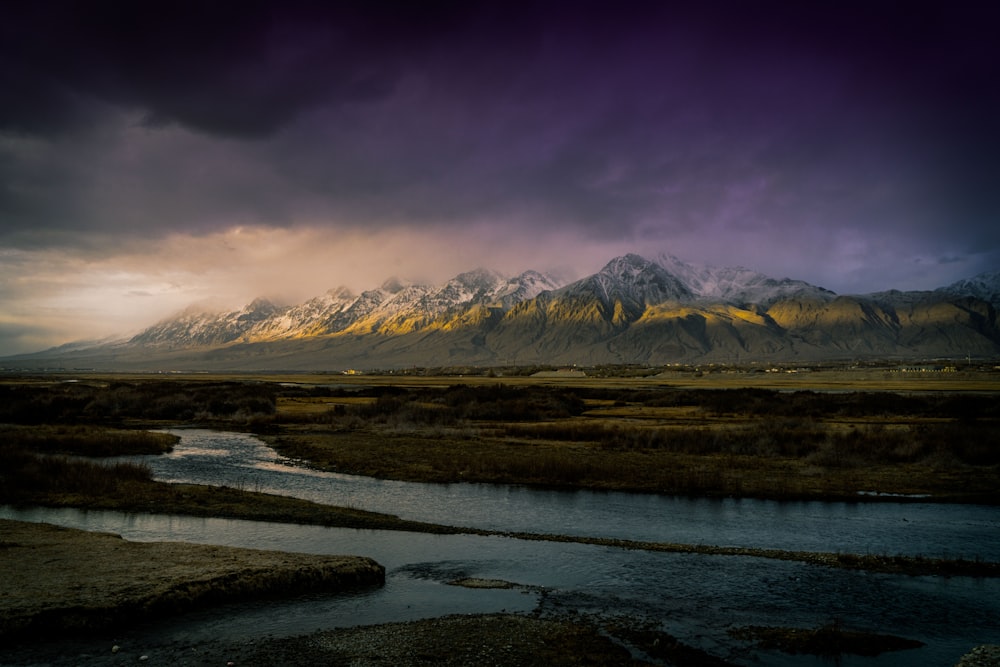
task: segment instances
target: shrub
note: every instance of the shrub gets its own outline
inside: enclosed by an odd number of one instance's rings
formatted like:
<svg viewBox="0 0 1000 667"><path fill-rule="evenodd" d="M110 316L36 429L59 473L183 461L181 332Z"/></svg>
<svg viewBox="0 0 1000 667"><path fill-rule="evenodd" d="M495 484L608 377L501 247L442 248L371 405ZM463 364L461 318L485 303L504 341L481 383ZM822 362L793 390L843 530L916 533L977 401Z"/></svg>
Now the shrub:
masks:
<svg viewBox="0 0 1000 667"><path fill-rule="evenodd" d="M118 492L132 484L149 482L152 478L151 470L147 465L128 462L120 462L109 466L89 461L71 460L61 456L39 455L19 447L0 444L0 501L15 502L29 500L34 496L42 494L75 494L98 495Z"/></svg>
<svg viewBox="0 0 1000 667"><path fill-rule="evenodd" d="M214 419L235 419L244 420L253 415L274 415L276 408L276 394L272 384L244 382L198 382L149 380L151 381L117 382L104 387L84 384L35 385L12 385L4 388L6 401L0 401L0 422L24 424L69 423L85 421L115 421L125 419L148 419L191 420L198 414L207 415Z"/></svg>
<svg viewBox="0 0 1000 667"><path fill-rule="evenodd" d="M93 456L112 456L146 454L158 454L170 451L179 438L169 433L135 430L126 430L84 425L40 425L27 427L9 425L0 428L0 436L6 444L23 448L39 453Z"/></svg>

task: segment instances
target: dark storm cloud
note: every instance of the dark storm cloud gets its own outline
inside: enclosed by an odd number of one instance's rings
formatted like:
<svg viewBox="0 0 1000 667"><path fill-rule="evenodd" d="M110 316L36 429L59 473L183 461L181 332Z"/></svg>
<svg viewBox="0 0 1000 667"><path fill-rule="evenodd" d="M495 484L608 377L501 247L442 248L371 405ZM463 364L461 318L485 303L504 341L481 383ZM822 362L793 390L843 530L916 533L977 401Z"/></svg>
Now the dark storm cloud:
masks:
<svg viewBox="0 0 1000 667"><path fill-rule="evenodd" d="M9 243L44 244L78 231L154 238L172 231L205 233L238 224L388 226L492 221L513 230L554 225L592 239L614 239L653 229L662 239L693 230L759 230L763 245L786 233L819 240L839 229L951 240L944 252L967 254L998 249L998 94L997 10L979 2L904 9L893 3L705 3L679 8L673 3L300 2L196 3L37 2L6 8L0 26L0 141L0 228Z"/></svg>
<svg viewBox="0 0 1000 667"><path fill-rule="evenodd" d="M302 110L320 103L370 99L385 94L396 74L400 54L448 26L448 3L370 4L367 10L362 3L176 2L125 3L96 1L22 3L6 8L3 32L3 79L11 98L0 113L0 123L11 128L43 133L74 128L88 119L86 103L90 97L143 110L149 124L179 123L202 131L238 137L259 137L275 131Z"/></svg>

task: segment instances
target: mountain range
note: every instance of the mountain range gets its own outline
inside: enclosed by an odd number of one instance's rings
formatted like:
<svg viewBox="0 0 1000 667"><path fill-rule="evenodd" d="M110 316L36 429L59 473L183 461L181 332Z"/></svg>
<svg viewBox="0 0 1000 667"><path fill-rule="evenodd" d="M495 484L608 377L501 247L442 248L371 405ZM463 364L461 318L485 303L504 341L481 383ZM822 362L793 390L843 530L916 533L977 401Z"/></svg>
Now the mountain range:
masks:
<svg viewBox="0 0 1000 667"><path fill-rule="evenodd" d="M1000 358L1000 272L983 274L932 291L887 291L861 295L841 295L799 280L773 278L745 268L721 268L692 264L665 253L650 259L633 254L615 258L595 274L569 283L533 270L511 277L484 268L462 273L442 285L413 284L393 278L359 295L340 287L298 305L279 305L260 298L233 312L209 312L192 307L127 339L90 345L81 343L2 360L4 366L34 367L45 366L133 369L328 370L452 366L551 365L790 362L842 361L871 359Z"/></svg>

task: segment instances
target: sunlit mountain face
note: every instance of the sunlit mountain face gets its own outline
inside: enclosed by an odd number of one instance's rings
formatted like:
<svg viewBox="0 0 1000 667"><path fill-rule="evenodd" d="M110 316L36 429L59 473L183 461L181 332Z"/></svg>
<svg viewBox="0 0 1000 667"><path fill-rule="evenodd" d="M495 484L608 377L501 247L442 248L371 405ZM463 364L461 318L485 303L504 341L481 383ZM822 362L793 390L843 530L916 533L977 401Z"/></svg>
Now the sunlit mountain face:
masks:
<svg viewBox="0 0 1000 667"><path fill-rule="evenodd" d="M323 370L425 366L540 364L662 364L710 361L724 363L992 357L1000 356L1000 273L984 274L932 291L841 295L797 279L777 279L740 267L720 268L686 262L667 254L650 259L633 254L613 258L597 273L568 283L534 270L511 277L485 268L463 273L440 285L414 284L392 278L357 295L341 287L297 305L278 305L260 298L238 310L213 313L191 308L114 344L90 345L24 357L10 363L53 365L69 363L129 368L169 365L206 369Z"/></svg>

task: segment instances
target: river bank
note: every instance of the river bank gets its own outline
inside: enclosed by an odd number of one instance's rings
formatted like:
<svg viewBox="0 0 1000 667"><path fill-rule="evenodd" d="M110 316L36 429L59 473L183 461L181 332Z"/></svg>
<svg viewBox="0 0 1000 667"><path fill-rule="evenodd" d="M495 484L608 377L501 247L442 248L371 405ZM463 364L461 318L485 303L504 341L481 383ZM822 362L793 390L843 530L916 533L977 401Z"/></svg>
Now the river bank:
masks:
<svg viewBox="0 0 1000 667"><path fill-rule="evenodd" d="M323 556L178 543L142 543L123 541L120 536L0 519L0 648L0 665L118 665L141 661L146 664L197 665L304 665L327 664L362 665L384 664L407 665L519 665L644 664L590 622L507 614L452 616L409 622L328 630L300 636L148 645L131 637L131 627L167 616L241 600L292 597L303 593L332 595L384 583L385 569L368 557ZM684 648L703 665L727 664L695 649Z"/></svg>
<svg viewBox="0 0 1000 667"><path fill-rule="evenodd" d="M754 649L746 645L751 639L737 638L719 645L694 641L696 647L683 644L664 632L661 622L672 615L667 610L650 614L638 608L626 612L610 596L608 605L592 606L564 587L543 591L536 607L528 606L514 614L489 611L453 616L462 607L451 607L419 621L399 622L392 618L366 621L331 613L333 604L349 607L370 596L405 596L412 578L430 577L458 588L518 588L522 579L504 582L470 562L450 561L440 567L426 562L421 538L400 536L412 546L416 568L404 567L384 549L357 544L357 553L372 554L396 573L386 582L386 588L341 597L337 592L307 595L284 601L251 602L193 614L195 626L178 619L180 630L160 631L166 620L132 630L124 622L107 631L87 632L85 638L70 638L61 632L44 633L44 640L14 646L0 641L0 665L80 665L84 667L130 664L140 661L149 664L210 665L286 664L291 665L338 664L356 665L487 664L533 665L630 664L620 648L627 645L632 655L653 664L706 665L742 664ZM828 626L809 628L810 621L798 615L798 627L781 628L781 623L771 623L768 631L794 642L816 635L837 643L823 642L824 651L852 653L880 646L879 642L898 639L874 630L883 627L872 620L848 619L843 636L831 636ZM304 604L322 604L325 611L310 621L297 623L291 633L282 628L250 621L255 632L229 634L227 617L261 620L274 613L305 619L299 607ZM793 596L799 577L811 581L808 588L832 575L820 574L823 569L806 566L791 577L778 576L784 597ZM496 541L487 539L479 548L493 548L481 554L482 563L491 563L500 553L522 563L527 552L513 543L489 544ZM100 563L68 543L62 558L80 563L76 573L88 578ZM42 553L40 558L25 559L25 568L36 567L33 586L52 587L46 568L56 561ZM773 578L756 567L744 570L741 556L721 570L732 574L751 571L764 580ZM296 551L304 546L283 529L281 543ZM184 520L177 518L177 534L198 544L202 539L180 527ZM241 542L285 548L254 533L255 537ZM457 542L450 542L445 552L452 558L464 559ZM900 633L898 626L895 633L905 638L927 640L916 630ZM482 571L486 579L461 579L454 576ZM951 662L933 662L941 665L954 663L962 653L954 650L948 655ZM971 634L974 641L991 638L991 631ZM208 536L218 533L222 525L204 525ZM722 627L737 628L746 623L745 617L742 623L722 620ZM647 557L637 554L621 557L631 564ZM150 534L144 519L140 528L132 534ZM592 575L601 580L608 575L597 567ZM193 629L208 621L211 631ZM76 531L58 531L58 535L73 536ZM697 559L715 572L718 566ZM353 545L360 535L341 542ZM4 525L0 525L0 536L9 534ZM95 536L122 541L100 532ZM558 546L553 553L569 554ZM697 575L685 566L684 570L697 579ZM974 642L956 648L968 650ZM539 572L534 566L524 572ZM140 549L134 556L145 558ZM865 585L877 585L877 578ZM894 650L889 645L878 650Z"/></svg>
<svg viewBox="0 0 1000 667"><path fill-rule="evenodd" d="M319 556L227 547L158 542L152 543L129 542L116 535L83 531L42 524L0 520L0 619L0 642L25 637L113 631L120 627L202 607L240 600L294 595L308 591L337 592L384 584L386 570L372 559L354 556Z"/></svg>
<svg viewBox="0 0 1000 667"><path fill-rule="evenodd" d="M331 527L398 531L446 535L497 536L525 540L586 544L632 550L729 556L747 556L802 562L823 567L914 576L951 576L1000 577L1000 563L978 559L944 558L871 553L855 554L643 541L612 538L491 530L407 520L391 515L345 507L327 505L289 497L231 488L146 481L139 490L130 485L128 493L110 493L99 495L48 493L17 499L16 505L30 505L130 512L225 518Z"/></svg>
<svg viewBox="0 0 1000 667"><path fill-rule="evenodd" d="M446 388L372 387L365 389L286 389L275 397L275 414L256 430L281 455L326 471L413 482L514 484L553 489L618 491L699 497L839 502L917 499L951 503L1000 504L1000 454L987 443L996 442L1000 428L995 398L985 394L901 394L884 390L835 393L793 392L753 389L681 390L667 386L630 389L608 385L576 386L508 385L499 381L493 385L454 385Z"/></svg>
<svg viewBox="0 0 1000 667"><path fill-rule="evenodd" d="M394 515L320 503L296 498L230 487L166 483L146 478L121 477L114 469L96 465L87 475L101 475L92 486L84 485L70 491L60 488L33 488L20 493L10 484L0 495L0 502L18 506L68 507L92 510L109 510L149 514L169 514L202 517L213 517L343 528L400 531L445 535L499 536L525 540L586 544L632 550L731 556L749 556L801 562L824 567L915 576L953 576L1000 577L1000 563L982 559L940 558L882 553L858 554L693 544L485 529L402 519ZM88 467L88 462L69 462L72 466Z"/></svg>

